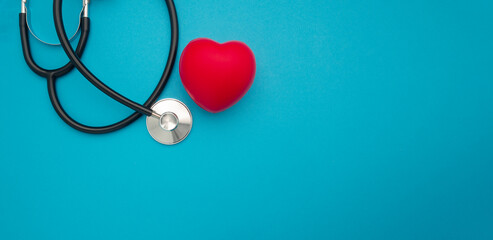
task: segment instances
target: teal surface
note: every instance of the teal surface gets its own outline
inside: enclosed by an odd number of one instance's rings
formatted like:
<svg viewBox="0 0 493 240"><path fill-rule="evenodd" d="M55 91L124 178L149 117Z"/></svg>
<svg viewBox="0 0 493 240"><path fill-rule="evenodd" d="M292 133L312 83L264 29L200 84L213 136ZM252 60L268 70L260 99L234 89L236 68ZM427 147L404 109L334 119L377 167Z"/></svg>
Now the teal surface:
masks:
<svg viewBox="0 0 493 240"><path fill-rule="evenodd" d="M292 0L264 1L238 0L176 1L180 24L179 53L192 38L207 37L218 41L239 40L248 44L256 55L257 71L255 82L246 96L234 107L222 113L212 114L200 109L189 97L182 86L176 66L162 97L178 98L189 106L194 117L193 131L184 142L172 147L158 144L147 133L144 117L119 132L102 135L89 135L75 131L61 121L51 107L46 90L46 81L29 70L22 56L18 26L19 1L0 0L0 46L1 90L0 147L0 240L27 239L235 239L493 239L493 1L396 1ZM169 22L164 1L92 0L91 7L92 30L83 60L91 70L107 84L137 102L144 102L156 84L164 65L169 45ZM56 82L63 105L79 121L94 125L109 124L126 116L132 112L96 90L76 70ZM34 1L30 5L33 30L48 41L57 41L52 18L52 0ZM31 38L34 57L43 67L57 67L68 61L61 49L42 45ZM64 17L68 32L76 29L80 0L64 0Z"/></svg>

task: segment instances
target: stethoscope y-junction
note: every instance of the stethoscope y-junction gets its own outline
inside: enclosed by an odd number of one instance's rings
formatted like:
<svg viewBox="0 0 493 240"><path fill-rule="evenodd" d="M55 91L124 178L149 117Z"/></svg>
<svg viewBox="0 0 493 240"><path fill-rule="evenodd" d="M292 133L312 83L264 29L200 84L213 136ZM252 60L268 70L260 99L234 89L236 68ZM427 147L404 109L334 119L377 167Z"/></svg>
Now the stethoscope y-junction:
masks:
<svg viewBox="0 0 493 240"><path fill-rule="evenodd" d="M64 27L62 16L62 0L54 0L53 7L53 12L56 31L62 47L71 61L60 68L50 70L40 67L34 60L30 51L29 36L29 31L40 41L46 43L37 37L28 25L26 0L22 0L22 6L19 20L23 53L26 62L30 69L38 75L47 79L49 97L56 112L65 123L77 130L88 133L99 134L116 131L128 125L138 119L142 114L147 116L146 121L148 131L155 140L161 143L169 145L178 143L187 137L192 127L192 116L187 106L180 101L168 98L155 102L163 90L169 78L174 65L177 53L178 37L178 23L176 10L172 0L165 0L170 18L171 32L171 42L168 57L164 71L156 87L144 104L137 103L125 97L100 81L83 63L80 58L84 51L88 38L90 28L89 11L89 0L84 0L79 22L80 36L76 49L72 48ZM74 67L92 84L105 94L135 111L135 112L122 120L106 126L90 126L80 123L72 118L63 108L58 97L56 87L56 79L70 72Z"/></svg>

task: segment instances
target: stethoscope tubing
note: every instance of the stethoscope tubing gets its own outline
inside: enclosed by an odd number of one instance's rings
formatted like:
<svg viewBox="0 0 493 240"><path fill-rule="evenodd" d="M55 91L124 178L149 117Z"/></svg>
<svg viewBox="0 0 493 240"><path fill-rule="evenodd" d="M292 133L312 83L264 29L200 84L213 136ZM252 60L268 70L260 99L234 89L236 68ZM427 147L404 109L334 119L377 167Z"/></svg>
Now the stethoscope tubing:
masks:
<svg viewBox="0 0 493 240"><path fill-rule="evenodd" d="M63 24L62 11L62 0L54 0L53 7L53 13L56 31L61 44L66 54L70 60L84 77L91 83L105 94L126 106L140 113L148 116L152 116L153 112L150 108L157 98L163 89L171 73L177 53L178 37L178 21L175 6L172 0L165 0L167 5L170 19L171 31L171 41L169 54L166 66L161 79L162 79L149 99L142 105L135 102L125 97L109 87L102 82L85 66L71 46Z"/></svg>
<svg viewBox="0 0 493 240"><path fill-rule="evenodd" d="M142 116L142 113L146 115L153 112L149 108L158 98L165 86L170 76L176 57L178 41L178 23L176 11L173 1L167 0L167 5L170 18L171 32L171 38L170 51L164 72L157 86L144 104L138 109L143 111L137 111L120 121L106 126L89 126L78 122L72 118L63 108L60 102L57 94L55 82L57 78L66 74L74 68L74 60L57 69L49 70L40 67L34 60L30 50L29 37L25 12L20 13L19 20L23 53L26 62L32 71L39 75L47 79L48 91L50 100L56 112L63 121L73 128L86 133L97 134L101 134L115 131L127 126ZM81 35L77 47L75 51L75 55L81 64L79 57L82 55L86 45L90 28L90 21L89 17L84 15L81 19ZM72 48L66 41L64 47L63 40L66 34L61 21L61 29L57 29L57 33L59 37L65 52L73 52ZM61 9L61 0L60 2L54 2L54 12L56 12L56 5L60 6L58 9ZM86 69L86 72L91 73L82 65L77 68ZM58 15L61 20L61 11ZM54 13L55 22L57 18ZM97 80L95 86L97 87Z"/></svg>

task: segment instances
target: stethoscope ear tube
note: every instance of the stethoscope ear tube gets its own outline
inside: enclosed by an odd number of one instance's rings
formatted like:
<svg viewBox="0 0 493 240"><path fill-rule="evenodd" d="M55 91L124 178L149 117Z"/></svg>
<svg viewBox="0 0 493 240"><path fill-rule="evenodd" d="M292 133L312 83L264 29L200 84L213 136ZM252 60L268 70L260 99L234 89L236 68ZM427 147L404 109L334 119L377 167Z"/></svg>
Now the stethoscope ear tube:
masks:
<svg viewBox="0 0 493 240"><path fill-rule="evenodd" d="M62 0L55 0L53 9L54 13L54 18L56 31L61 44L66 54L70 60L84 77L91 83L101 91L110 97L132 109L148 116L153 114L151 110L125 97L112 89L99 80L95 75L90 72L84 64L83 64L70 45L64 26L62 16Z"/></svg>

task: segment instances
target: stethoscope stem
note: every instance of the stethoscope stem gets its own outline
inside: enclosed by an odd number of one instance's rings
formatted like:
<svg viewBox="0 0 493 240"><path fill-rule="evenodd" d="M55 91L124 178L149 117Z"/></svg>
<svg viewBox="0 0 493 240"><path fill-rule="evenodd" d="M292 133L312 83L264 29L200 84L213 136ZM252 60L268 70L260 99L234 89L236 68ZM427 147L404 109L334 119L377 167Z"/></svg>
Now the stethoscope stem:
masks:
<svg viewBox="0 0 493 240"><path fill-rule="evenodd" d="M150 116L157 119L160 119L162 115L158 113L157 113L154 111L152 111L152 114Z"/></svg>

